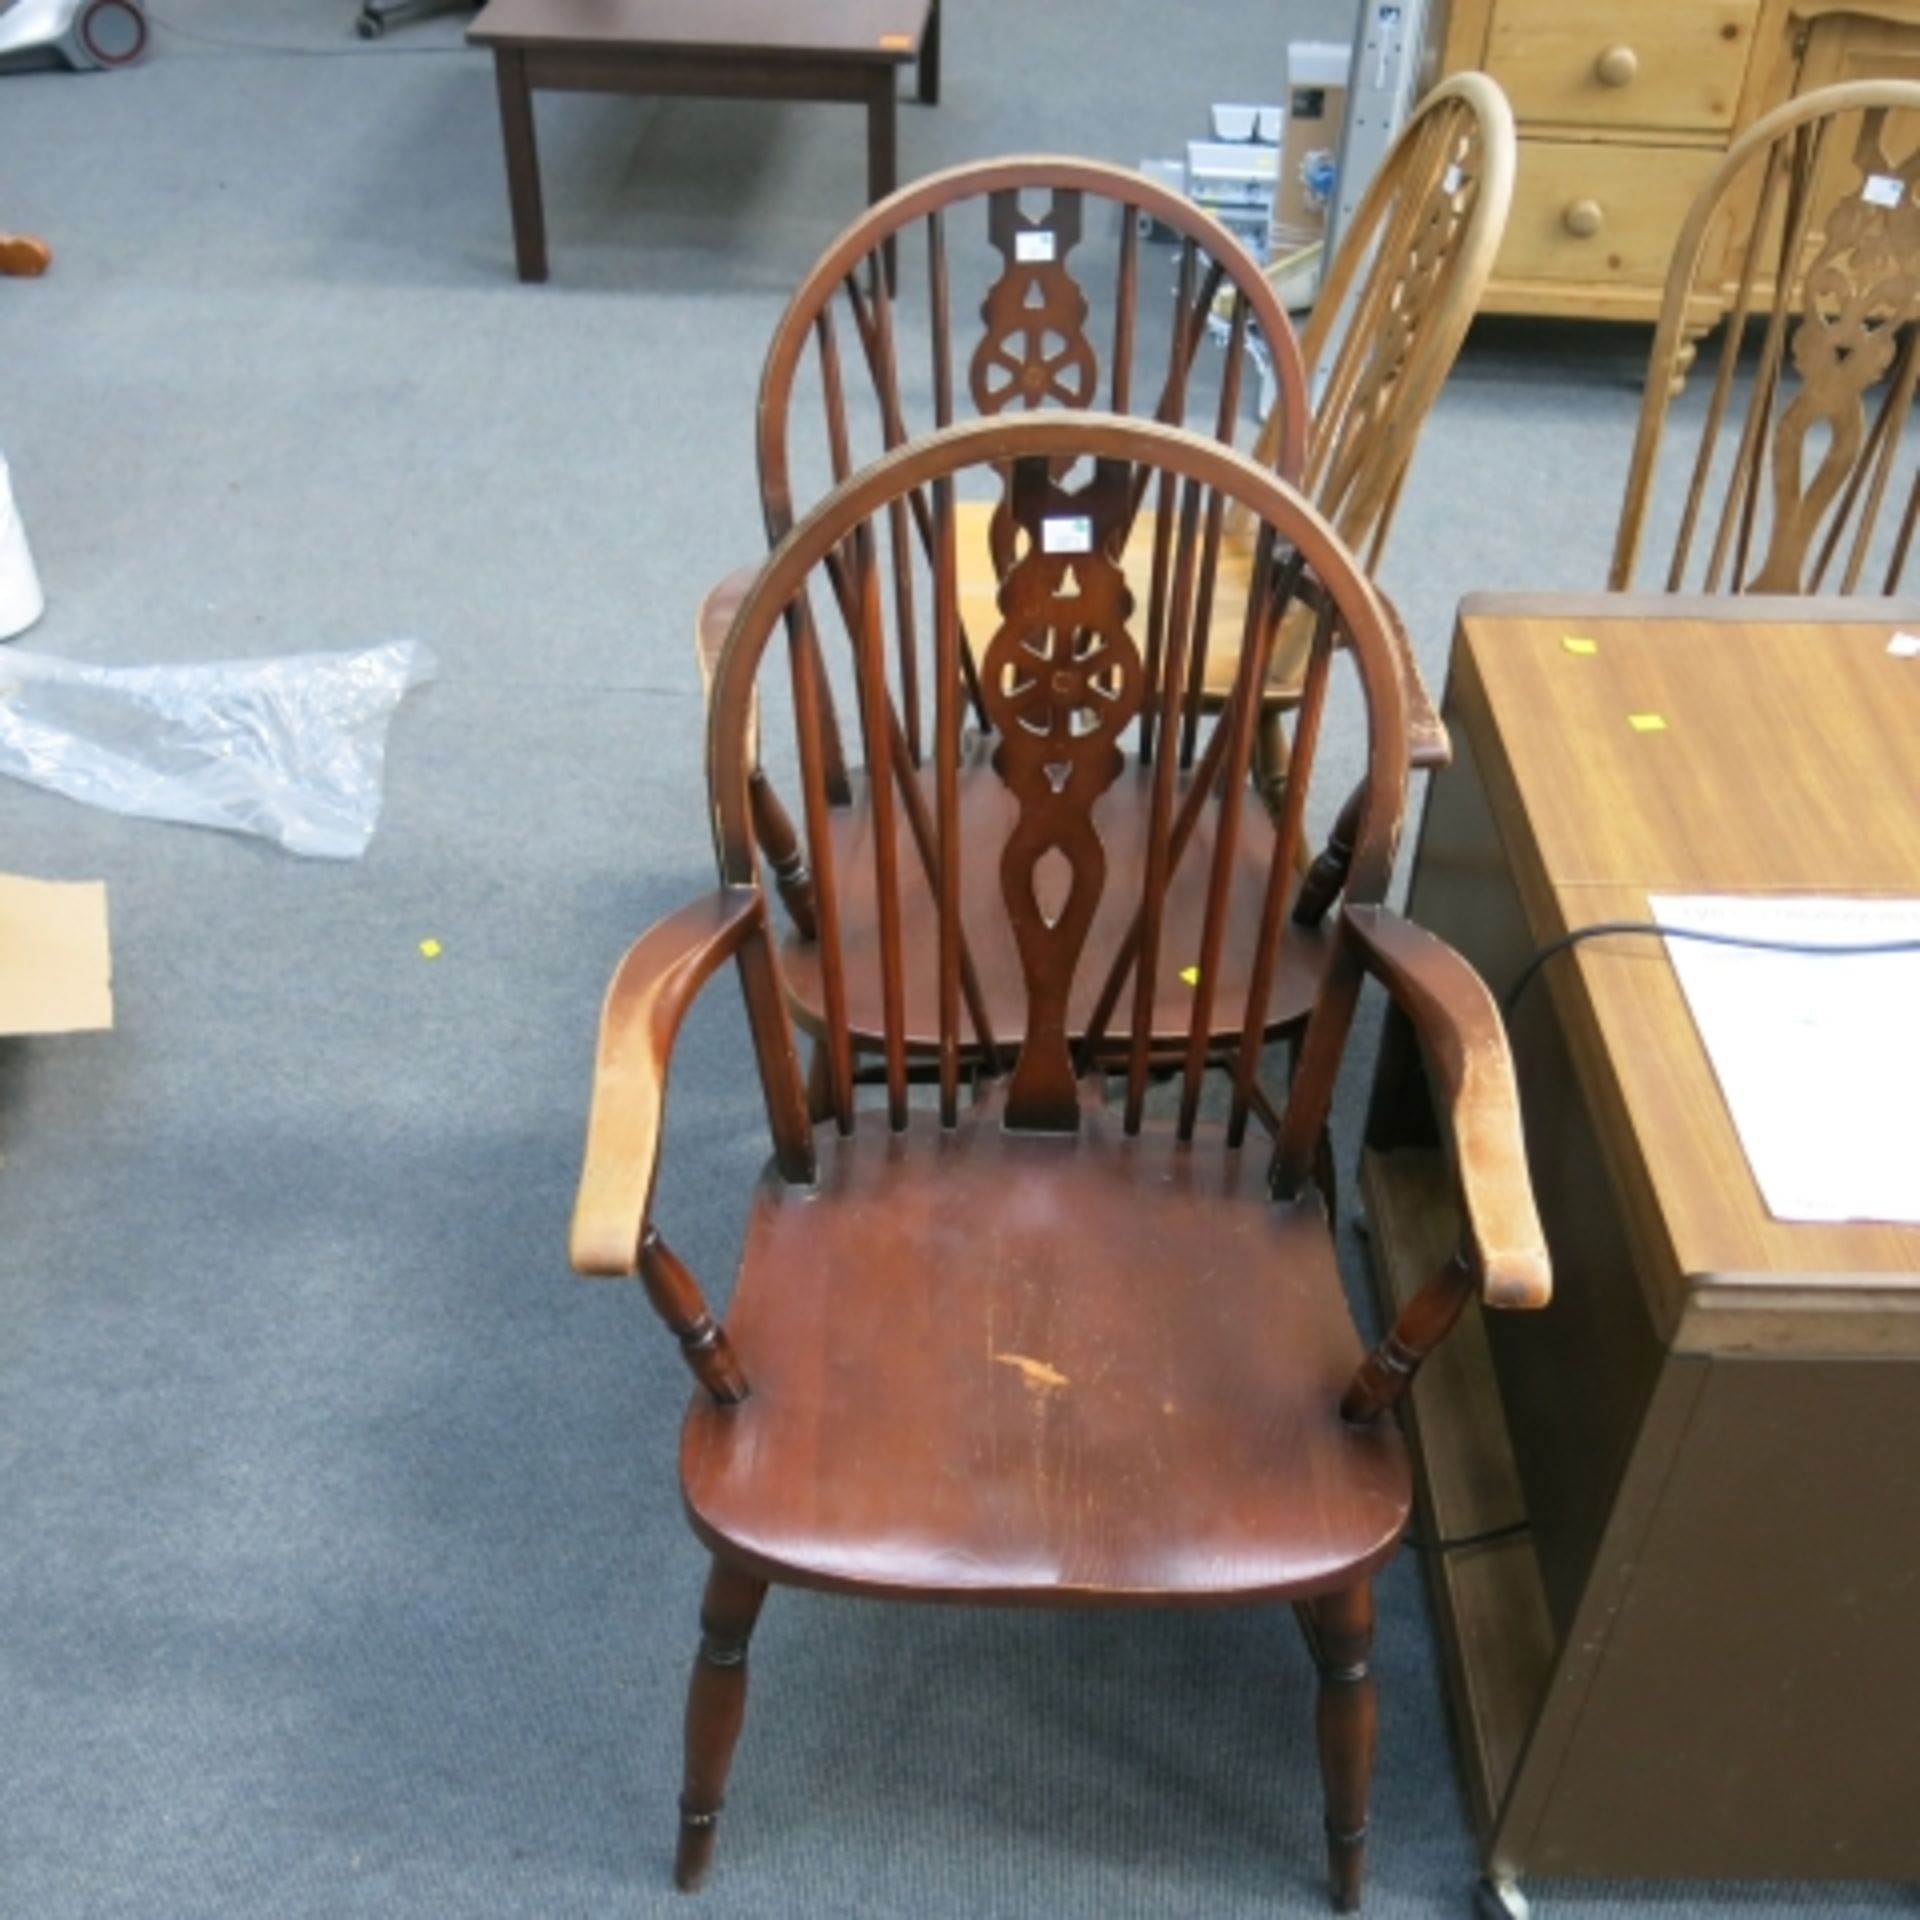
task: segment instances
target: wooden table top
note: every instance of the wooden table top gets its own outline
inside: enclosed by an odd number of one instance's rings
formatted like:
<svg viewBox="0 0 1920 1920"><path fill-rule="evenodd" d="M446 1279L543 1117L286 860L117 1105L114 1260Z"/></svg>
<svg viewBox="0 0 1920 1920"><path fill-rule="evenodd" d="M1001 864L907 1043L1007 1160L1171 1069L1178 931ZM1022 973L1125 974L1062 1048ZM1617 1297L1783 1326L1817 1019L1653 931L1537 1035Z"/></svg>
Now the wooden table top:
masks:
<svg viewBox="0 0 1920 1920"><path fill-rule="evenodd" d="M1500 595L1470 598L1462 607L1448 704L1468 732L1533 933L1541 940L1594 920L1649 918L1649 891L1920 895L1920 661L1886 651L1894 632L1920 630L1920 602ZM1786 1224L1767 1214L1663 943L1653 939L1590 942L1551 962L1533 991L1552 993L1655 1291L1655 1304L1716 1348L1728 1343L1701 1318L1744 1308L1743 1335L1764 1350L1779 1313L1855 1310L1861 1350L1874 1350L1865 1307L1920 1315L1920 1227Z"/></svg>
<svg viewBox="0 0 1920 1920"><path fill-rule="evenodd" d="M916 60L928 19L931 0L489 0L469 29L468 39L482 45L571 48L614 46L637 52L734 55L775 60L827 57L837 61L903 64Z"/></svg>

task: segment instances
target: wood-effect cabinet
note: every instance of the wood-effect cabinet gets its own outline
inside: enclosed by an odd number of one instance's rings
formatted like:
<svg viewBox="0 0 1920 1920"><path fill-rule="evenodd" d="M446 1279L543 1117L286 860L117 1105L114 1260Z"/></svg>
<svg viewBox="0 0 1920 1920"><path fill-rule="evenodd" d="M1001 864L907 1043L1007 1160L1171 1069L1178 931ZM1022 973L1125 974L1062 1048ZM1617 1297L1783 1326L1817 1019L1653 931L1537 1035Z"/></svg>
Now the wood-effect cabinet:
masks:
<svg viewBox="0 0 1920 1920"><path fill-rule="evenodd" d="M1920 1647L1914 1629L1920 1534L1920 1226L1786 1223L1768 1213L1673 968L1654 940L1592 939L1551 959L1507 1010L1530 1172L1553 1268L1553 1303L1541 1314L1466 1314L1405 1400L1428 1576L1469 1810L1491 1879L1913 1880L1920 1877ZM1510 995L1533 954L1578 926L1648 919L1650 893L1910 896L1920 864L1920 681L1896 673L1887 638L1920 616L1912 599L1483 595L1463 605L1444 706L1455 758L1433 781L1413 862L1408 914L1464 954L1495 994ZM1387 1318L1447 1259L1460 1231L1420 1050L1397 1017L1384 1032L1362 1173L1379 1305ZM1654 712L1667 724L1642 732L1627 716Z"/></svg>
<svg viewBox="0 0 1920 1920"><path fill-rule="evenodd" d="M1512 213L1482 311L1650 321L1658 314L1669 252L1690 201L1738 133L1779 102L1815 87L1867 77L1920 77L1920 0L1517 0L1436 0L1428 16L1424 81L1473 67L1488 71L1509 94L1522 137ZM1698 300L1692 317L1704 331L1725 304L1710 292ZM1742 261L1731 236L1719 271L1730 289Z"/></svg>

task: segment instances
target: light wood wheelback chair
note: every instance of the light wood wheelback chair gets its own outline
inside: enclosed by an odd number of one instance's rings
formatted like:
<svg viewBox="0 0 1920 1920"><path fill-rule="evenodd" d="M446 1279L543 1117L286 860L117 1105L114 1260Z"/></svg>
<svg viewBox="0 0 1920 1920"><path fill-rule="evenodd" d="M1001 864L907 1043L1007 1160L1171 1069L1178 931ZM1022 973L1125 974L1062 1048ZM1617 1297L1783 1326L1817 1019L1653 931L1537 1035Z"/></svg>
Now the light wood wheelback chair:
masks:
<svg viewBox="0 0 1920 1920"><path fill-rule="evenodd" d="M1920 367L1920 82L1874 80L1823 88L1783 104L1737 139L1692 204L1676 244L1652 352L1608 585L1628 590L1646 533L1660 448L1694 353L1687 333L1702 289L1718 295L1729 246L1740 246L1742 262L1667 569L1666 589L1780 593L1897 591L1920 512L1920 467L1906 434ZM1752 323L1764 319L1756 359L1744 368ZM1897 523L1881 523L1888 501L1895 503Z"/></svg>

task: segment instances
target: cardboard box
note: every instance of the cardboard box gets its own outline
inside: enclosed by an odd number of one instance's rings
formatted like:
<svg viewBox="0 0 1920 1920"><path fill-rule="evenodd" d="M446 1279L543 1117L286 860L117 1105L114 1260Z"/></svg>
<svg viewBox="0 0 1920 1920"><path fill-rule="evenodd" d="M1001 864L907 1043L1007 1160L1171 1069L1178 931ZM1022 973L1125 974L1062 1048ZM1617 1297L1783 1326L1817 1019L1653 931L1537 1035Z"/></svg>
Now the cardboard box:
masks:
<svg viewBox="0 0 1920 1920"><path fill-rule="evenodd" d="M0 1035L46 1034L111 1028L113 1019L106 888L103 882L53 882L0 873Z"/></svg>
<svg viewBox="0 0 1920 1920"><path fill-rule="evenodd" d="M1287 49L1288 88L1271 231L1273 251L1277 255L1297 250L1322 238L1344 120L1351 63L1351 47L1343 43L1292 42Z"/></svg>

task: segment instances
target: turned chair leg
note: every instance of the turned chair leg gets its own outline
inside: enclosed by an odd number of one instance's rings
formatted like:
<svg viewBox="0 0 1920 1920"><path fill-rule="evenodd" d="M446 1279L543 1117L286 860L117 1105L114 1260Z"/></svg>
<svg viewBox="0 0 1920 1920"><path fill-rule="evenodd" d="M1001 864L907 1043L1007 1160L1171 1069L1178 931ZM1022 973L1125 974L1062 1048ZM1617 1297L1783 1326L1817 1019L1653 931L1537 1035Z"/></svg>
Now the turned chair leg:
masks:
<svg viewBox="0 0 1920 1920"><path fill-rule="evenodd" d="M712 1860L716 1825L731 1762L744 1717L748 1643L767 1590L766 1582L716 1560L706 1586L701 1611L701 1639L690 1682L685 1729L685 1767L674 1883L683 1891L694 1891L702 1885Z"/></svg>
<svg viewBox="0 0 1920 1920"><path fill-rule="evenodd" d="M1370 1585L1365 1582L1307 1603L1300 1610L1320 1676L1317 1722L1331 1885L1335 1909L1346 1913L1358 1908L1364 1871L1368 1789L1373 1765L1376 1728L1374 1686L1368 1668L1374 1616Z"/></svg>

